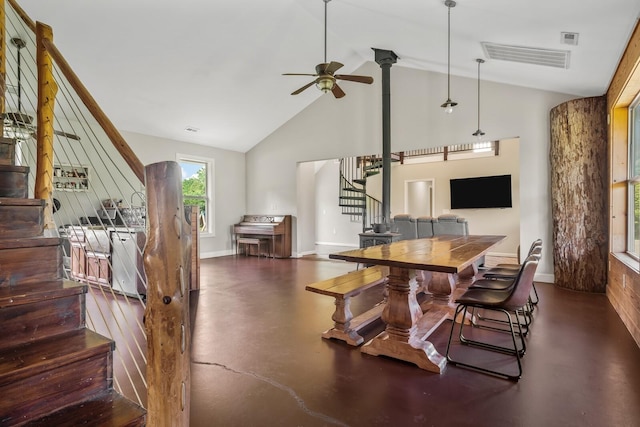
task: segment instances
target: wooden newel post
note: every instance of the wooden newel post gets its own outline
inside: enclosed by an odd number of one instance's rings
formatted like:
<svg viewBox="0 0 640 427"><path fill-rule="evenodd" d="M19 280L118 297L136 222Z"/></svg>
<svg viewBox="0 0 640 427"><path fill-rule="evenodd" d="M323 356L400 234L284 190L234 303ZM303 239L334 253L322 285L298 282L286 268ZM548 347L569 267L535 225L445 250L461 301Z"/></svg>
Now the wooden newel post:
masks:
<svg viewBox="0 0 640 427"><path fill-rule="evenodd" d="M42 23L37 23L36 28L36 52L38 76L37 127L37 163L35 187L35 198L44 199L46 203L44 214L44 229L56 229L53 217L53 175L54 159L53 155L54 115L55 98L58 88L53 76L53 62L43 43L44 39L53 40L52 28Z"/></svg>
<svg viewBox="0 0 640 427"><path fill-rule="evenodd" d="M172 427L189 426L190 389L190 364L191 344L189 316L189 291L188 286L191 262L191 243L190 226L186 220L181 187L181 170L177 162L162 162L149 165L145 167L147 203L147 241L144 252L144 265L148 281L145 326L147 337L147 358L148 410L147 425L151 427L163 426Z"/></svg>

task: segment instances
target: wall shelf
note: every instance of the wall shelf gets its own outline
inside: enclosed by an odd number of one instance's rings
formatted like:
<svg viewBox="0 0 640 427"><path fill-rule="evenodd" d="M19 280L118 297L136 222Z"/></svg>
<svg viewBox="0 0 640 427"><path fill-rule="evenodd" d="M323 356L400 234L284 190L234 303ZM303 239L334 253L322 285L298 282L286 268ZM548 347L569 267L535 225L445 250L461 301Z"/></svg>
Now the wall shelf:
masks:
<svg viewBox="0 0 640 427"><path fill-rule="evenodd" d="M55 191L89 191L89 167L85 166L59 165L54 165L53 187Z"/></svg>

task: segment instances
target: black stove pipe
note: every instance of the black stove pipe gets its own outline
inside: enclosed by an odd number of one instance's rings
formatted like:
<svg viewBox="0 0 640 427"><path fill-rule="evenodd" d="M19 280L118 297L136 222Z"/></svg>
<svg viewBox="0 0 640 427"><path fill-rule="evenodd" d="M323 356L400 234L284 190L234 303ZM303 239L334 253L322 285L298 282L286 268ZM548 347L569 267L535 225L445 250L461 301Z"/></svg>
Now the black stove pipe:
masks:
<svg viewBox="0 0 640 427"><path fill-rule="evenodd" d="M373 48L375 55L375 61L380 65L382 72L382 130L383 134L382 143L383 147L382 154L382 212L383 218L382 222L387 224L391 222L390 200L391 196L391 138L390 115L390 70L392 65L397 62L398 57L393 51Z"/></svg>

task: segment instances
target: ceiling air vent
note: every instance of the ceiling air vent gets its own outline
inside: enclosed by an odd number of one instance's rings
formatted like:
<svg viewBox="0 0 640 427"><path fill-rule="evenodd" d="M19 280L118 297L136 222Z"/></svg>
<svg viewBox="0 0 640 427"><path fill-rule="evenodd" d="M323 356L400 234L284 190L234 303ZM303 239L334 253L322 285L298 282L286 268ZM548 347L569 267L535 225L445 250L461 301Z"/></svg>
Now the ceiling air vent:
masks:
<svg viewBox="0 0 640 427"><path fill-rule="evenodd" d="M487 57L492 59L509 61L568 69L569 65L570 52L565 50L560 50L546 49L518 46L507 45L485 42L481 42L483 48Z"/></svg>

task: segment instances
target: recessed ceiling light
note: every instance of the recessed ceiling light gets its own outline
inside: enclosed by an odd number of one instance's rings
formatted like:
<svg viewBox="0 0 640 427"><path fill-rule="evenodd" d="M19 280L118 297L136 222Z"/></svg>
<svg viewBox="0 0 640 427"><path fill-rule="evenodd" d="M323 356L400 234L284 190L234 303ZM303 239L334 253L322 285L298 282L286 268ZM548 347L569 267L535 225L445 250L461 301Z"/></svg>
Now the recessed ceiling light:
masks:
<svg viewBox="0 0 640 427"><path fill-rule="evenodd" d="M195 133L199 132L200 129L192 126L187 126L184 130L187 132Z"/></svg>

